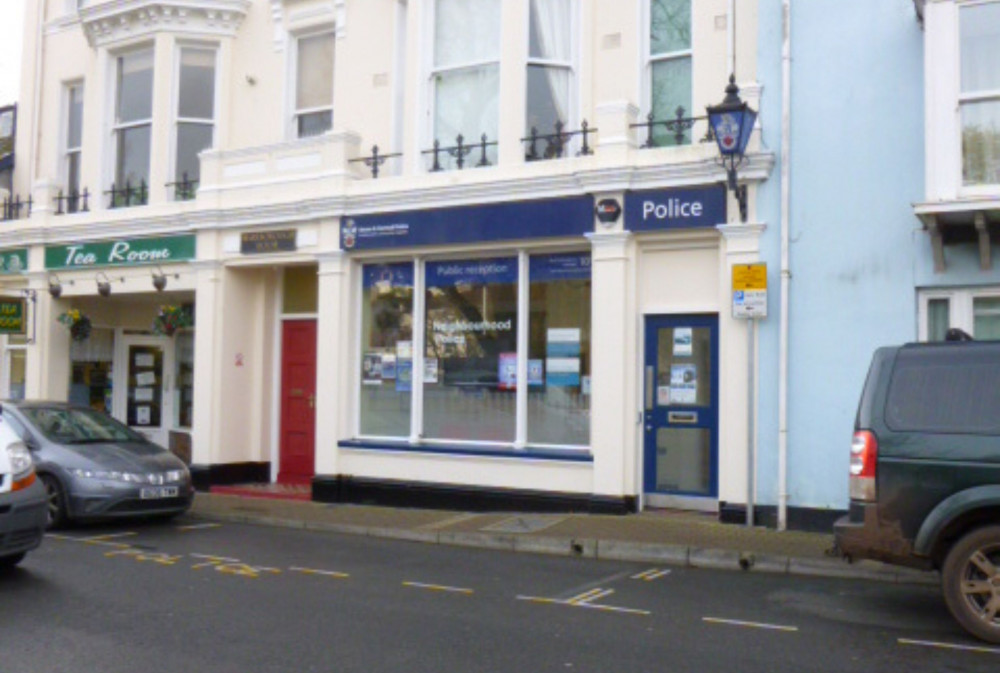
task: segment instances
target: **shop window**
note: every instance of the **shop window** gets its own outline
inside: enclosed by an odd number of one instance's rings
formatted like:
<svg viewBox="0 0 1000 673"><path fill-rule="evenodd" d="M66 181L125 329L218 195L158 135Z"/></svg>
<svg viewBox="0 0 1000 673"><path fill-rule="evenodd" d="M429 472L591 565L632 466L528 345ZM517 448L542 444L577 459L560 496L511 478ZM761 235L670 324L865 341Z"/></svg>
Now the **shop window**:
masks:
<svg viewBox="0 0 1000 673"><path fill-rule="evenodd" d="M430 76L432 89L433 123L431 143L437 139L443 148L455 145L457 136L462 135L465 143L478 143L484 134L491 143L497 141L499 125L500 47L501 0L436 0L434 7L433 67ZM443 168L453 167L455 160L445 153L440 158ZM495 145L488 150L487 157L491 163L496 164Z"/></svg>
<svg viewBox="0 0 1000 673"><path fill-rule="evenodd" d="M528 403L527 436L529 444L589 445L590 411L590 359L591 271L589 254L533 255L530 259L530 306L528 368Z"/></svg>
<svg viewBox="0 0 1000 673"><path fill-rule="evenodd" d="M686 117L692 117L692 77L691 0L649 0L649 47L647 68L649 93L649 109L656 122L676 118L678 108L682 108ZM654 129L654 145L661 146L678 144L673 132L660 125ZM681 144L691 144L689 132L682 140Z"/></svg>
<svg viewBox="0 0 1000 673"><path fill-rule="evenodd" d="M365 266L363 270L362 330L362 375L360 397L360 431L362 435L404 438L409 436L411 431L412 370L413 356L413 265L409 263Z"/></svg>
<svg viewBox="0 0 1000 673"><path fill-rule="evenodd" d="M513 443L516 429L517 309L517 259L512 257L471 261L435 262L426 264L426 308L424 386L424 436L428 438Z"/></svg>
<svg viewBox="0 0 1000 673"><path fill-rule="evenodd" d="M176 384L175 388L176 402L174 406L176 415L176 427L185 428L191 428L193 424L194 378L194 333L190 331L185 331L177 334L175 341L175 378Z"/></svg>
<svg viewBox="0 0 1000 673"><path fill-rule="evenodd" d="M961 122L963 186L1000 185L1000 70L997 66L1000 62L1000 2L965 5L960 8L960 91L959 106Z"/></svg>
<svg viewBox="0 0 1000 673"><path fill-rule="evenodd" d="M137 190L142 185L148 185L149 178L152 119L153 67L153 51L149 49L117 57L116 98L116 112L114 129L115 143L115 181L117 189L123 189L126 185ZM125 194L122 202L113 204L126 206L138 203ZM141 196L138 202L145 202Z"/></svg>
<svg viewBox="0 0 1000 673"><path fill-rule="evenodd" d="M88 407L110 414L112 413L112 365L114 349L114 334L112 329L94 328L85 341L72 341L70 350L71 376L68 399L70 403Z"/></svg>
<svg viewBox="0 0 1000 673"><path fill-rule="evenodd" d="M180 53L175 139L175 160L173 192L175 200L186 200L194 197L200 178L200 162L197 154L213 145L215 84L215 51L207 49L183 48Z"/></svg>
<svg viewBox="0 0 1000 673"><path fill-rule="evenodd" d="M12 335L7 337L4 372L4 386L7 398L13 400L21 400L25 398L26 373L26 337Z"/></svg>
<svg viewBox="0 0 1000 673"><path fill-rule="evenodd" d="M316 314L318 305L318 267L314 265L286 267L284 271L282 295L282 312L287 315L292 314Z"/></svg>
<svg viewBox="0 0 1000 673"><path fill-rule="evenodd" d="M318 35L298 38L297 43L295 71L295 110L293 116L295 137L301 138L323 134L332 129L333 107L333 83L335 35L331 32Z"/></svg>
<svg viewBox="0 0 1000 673"><path fill-rule="evenodd" d="M540 135L555 133L556 124L560 123L569 128L571 123L570 112L571 92L573 88L573 54L574 0L530 0L529 47L527 77L527 102L526 137L534 127Z"/></svg>

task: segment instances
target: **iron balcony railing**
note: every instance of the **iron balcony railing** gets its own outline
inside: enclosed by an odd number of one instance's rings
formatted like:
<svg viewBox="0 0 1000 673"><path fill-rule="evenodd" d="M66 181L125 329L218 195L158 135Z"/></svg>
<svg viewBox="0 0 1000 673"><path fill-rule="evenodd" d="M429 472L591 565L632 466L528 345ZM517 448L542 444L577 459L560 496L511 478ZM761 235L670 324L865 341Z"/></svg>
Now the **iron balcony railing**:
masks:
<svg viewBox="0 0 1000 673"><path fill-rule="evenodd" d="M196 197L199 184L199 180L190 180L187 172L183 172L181 181L166 183L166 187L172 191L173 201L187 201L195 199Z"/></svg>
<svg viewBox="0 0 1000 673"><path fill-rule="evenodd" d="M84 187L83 191L72 190L66 195L61 189L54 200L56 204L55 215L71 214L81 212L89 212L89 199L90 195L88 189Z"/></svg>
<svg viewBox="0 0 1000 673"><path fill-rule="evenodd" d="M141 180L138 186L132 186L130 182L126 181L124 187L116 188L115 184L112 184L111 189L103 193L110 196L109 205L110 209L147 205L148 201L148 190L145 180Z"/></svg>
<svg viewBox="0 0 1000 673"><path fill-rule="evenodd" d="M25 201L19 196L11 196L3 198L2 207L2 211L0 211L0 220L7 221L15 220L30 217L33 204L31 195Z"/></svg>
<svg viewBox="0 0 1000 673"><path fill-rule="evenodd" d="M441 162L442 155L449 158L454 159L454 167L461 171L467 164L466 158L475 151L471 159L474 163L471 167L484 167L492 165L488 157L489 148L498 146L496 141L489 141L487 135L483 133L478 143L466 144L464 136L460 133L456 138L456 145L448 147L442 147L440 141L435 139L432 149L422 151L422 155L430 155L432 159L429 171L434 172L445 170ZM475 160L478 155L478 161Z"/></svg>
<svg viewBox="0 0 1000 673"><path fill-rule="evenodd" d="M378 145L373 145L370 156L361 157L350 160L350 163L362 163L370 169L373 179L377 179L379 175L382 166L387 160L401 157L402 153L381 154Z"/></svg>
<svg viewBox="0 0 1000 673"><path fill-rule="evenodd" d="M525 161L534 161L556 159L565 157L574 138L578 136L582 138L580 150L576 152L576 156L592 155L593 151L591 147L589 138L591 134L596 133L597 129L590 128L587 120L582 120L580 130L566 131L563 121L556 121L553 134L539 134L537 127L532 127L528 136L520 139L522 143L527 143L525 154ZM545 144L541 148L540 144Z"/></svg>
<svg viewBox="0 0 1000 673"><path fill-rule="evenodd" d="M713 138L711 132L711 127L707 122L707 117L687 117L684 107L678 107L673 118L663 119L656 119L653 113L648 114L645 123L630 124L631 128L646 129L645 138L640 148L645 149L675 146L692 145L693 129L704 121L706 130L704 136L700 138L698 142L711 142Z"/></svg>

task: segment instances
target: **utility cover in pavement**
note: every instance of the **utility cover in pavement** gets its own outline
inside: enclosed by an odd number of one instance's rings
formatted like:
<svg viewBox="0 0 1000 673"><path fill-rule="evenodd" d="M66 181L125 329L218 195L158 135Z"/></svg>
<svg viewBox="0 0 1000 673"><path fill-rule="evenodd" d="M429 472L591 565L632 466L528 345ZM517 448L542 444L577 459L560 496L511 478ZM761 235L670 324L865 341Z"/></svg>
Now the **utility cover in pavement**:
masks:
<svg viewBox="0 0 1000 673"><path fill-rule="evenodd" d="M555 525L565 520L565 517L520 516L516 516L496 523L481 529L485 531L509 533L528 533L540 531Z"/></svg>

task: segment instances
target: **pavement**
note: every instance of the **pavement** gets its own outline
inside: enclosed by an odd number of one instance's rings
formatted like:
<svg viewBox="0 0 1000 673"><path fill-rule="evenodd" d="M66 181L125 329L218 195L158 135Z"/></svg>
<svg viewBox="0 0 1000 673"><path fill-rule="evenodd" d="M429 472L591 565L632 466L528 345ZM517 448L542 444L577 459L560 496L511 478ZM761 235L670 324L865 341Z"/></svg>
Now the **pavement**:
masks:
<svg viewBox="0 0 1000 673"><path fill-rule="evenodd" d="M190 515L200 519L264 525L522 553L544 554L727 570L860 579L899 583L939 584L939 574L891 566L872 561L851 562L831 556L833 535L719 523L715 514L669 510L651 510L629 515L477 513L314 502L301 493L247 488L197 494Z"/></svg>

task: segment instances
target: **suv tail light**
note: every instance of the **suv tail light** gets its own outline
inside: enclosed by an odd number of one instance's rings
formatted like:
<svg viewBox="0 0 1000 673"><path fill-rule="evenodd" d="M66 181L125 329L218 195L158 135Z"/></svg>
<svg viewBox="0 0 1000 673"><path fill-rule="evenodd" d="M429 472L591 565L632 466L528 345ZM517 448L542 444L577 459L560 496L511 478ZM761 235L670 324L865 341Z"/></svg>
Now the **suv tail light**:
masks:
<svg viewBox="0 0 1000 673"><path fill-rule="evenodd" d="M877 439L873 433L865 430L855 432L851 446L850 469L850 496L852 500L876 501L876 467L878 448Z"/></svg>

